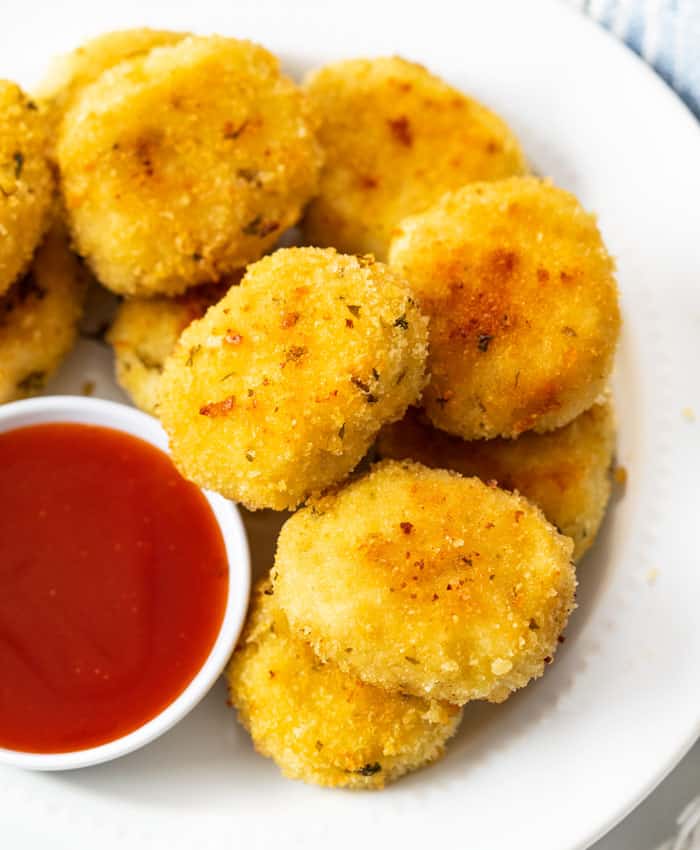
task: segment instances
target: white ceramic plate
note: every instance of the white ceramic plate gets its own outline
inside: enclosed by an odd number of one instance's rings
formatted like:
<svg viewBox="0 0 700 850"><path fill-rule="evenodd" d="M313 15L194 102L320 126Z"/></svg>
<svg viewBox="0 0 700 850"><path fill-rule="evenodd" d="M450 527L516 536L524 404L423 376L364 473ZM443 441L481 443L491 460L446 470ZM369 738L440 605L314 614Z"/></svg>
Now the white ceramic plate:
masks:
<svg viewBox="0 0 700 850"><path fill-rule="evenodd" d="M337 57L398 52L421 61L501 112L517 130L535 167L578 194L586 206L598 212L603 232L618 261L625 321L615 385L620 421L619 458L629 471L628 491L614 504L597 545L580 569L580 605L555 663L543 679L500 706L469 706L461 732L440 764L409 777L381 794L324 791L281 779L273 763L256 756L246 735L238 728L220 687L173 731L145 749L112 764L57 776L0 769L0 817L3 847L84 850L123 848L363 848L385 845L407 850L442 843L479 850L572 850L585 847L638 803L682 756L700 732L700 617L700 568L697 551L699 432L690 411L700 414L700 215L700 132L674 96L640 62L597 29L558 3L389 3L366 0L340 4L292 0L237 2L86 3L22 0L0 30L0 73L30 85L39 77L48 56L104 29L142 24L251 36L280 53L293 73ZM99 395L116 398L109 354L95 343L83 342L51 390L79 392L84 380L95 381ZM259 568L268 565L274 541L265 514L250 521Z"/></svg>

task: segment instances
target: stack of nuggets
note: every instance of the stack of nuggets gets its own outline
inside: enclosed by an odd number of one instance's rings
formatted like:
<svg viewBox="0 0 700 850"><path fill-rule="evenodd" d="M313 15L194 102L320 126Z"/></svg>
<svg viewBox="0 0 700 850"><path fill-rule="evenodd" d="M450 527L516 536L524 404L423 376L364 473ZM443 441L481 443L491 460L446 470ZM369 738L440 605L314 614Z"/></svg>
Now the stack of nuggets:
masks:
<svg viewBox="0 0 700 850"><path fill-rule="evenodd" d="M322 784L377 787L437 757L455 725L442 723L422 729L423 748L406 741L398 764L396 738L353 694L369 687L388 712L398 697L425 700L443 710L480 698L498 703L539 675L552 660L574 603L576 582L574 566L595 539L610 492L609 474L614 445L614 415L606 392L620 324L613 265L593 220L571 195L544 181L522 176L443 187L453 190L429 199L430 187L406 178L405 161L397 166L407 192L377 193L368 211L355 198L370 197L378 183L359 185L358 170L382 161L385 142L365 132L364 112L348 111L359 130L335 136L328 129L342 112L344 94L329 86L320 126L330 133L319 195L308 210L304 230L310 240L360 251L371 245L406 282L429 323L428 383L416 409L382 430L376 447L385 460L365 475L310 500L283 526L271 575L228 671L231 700L260 751L276 760L286 775ZM259 630L261 611L273 612L297 663L294 683L280 678L268 646L277 639ZM366 94L367 78L386 69L366 62L356 66L360 89ZM414 216L390 222L398 202L411 196ZM315 74L309 88L335 75L335 68ZM342 688L330 691L325 676Z"/></svg>
<svg viewBox="0 0 700 850"><path fill-rule="evenodd" d="M324 784L381 787L384 783L437 757L456 728L460 706L473 698L499 702L542 672L556 650L558 638L574 605L575 575L570 559L573 544L545 521L540 511L521 497L444 470L431 470L411 462L385 461L364 476L302 508L287 521L280 534L271 583L254 600L252 618L228 669L231 698L260 750L275 759L287 775ZM274 615L272 634L259 625Z"/></svg>
<svg viewBox="0 0 700 850"><path fill-rule="evenodd" d="M40 272L28 268L52 222L57 235L67 231L70 242L98 282L119 295L161 298L157 304L127 303L111 336L120 352L118 377L149 413L157 410L156 386L162 366L180 331L239 280L246 263L256 260L295 222L316 189L321 155L306 95L280 72L277 59L258 44L219 37L191 38L187 33L143 29L106 33L54 62L34 101L12 83L0 82L0 403L40 392L77 337L87 278L82 265L69 252L67 237L60 257L56 235L43 253ZM157 326L145 331L150 317L158 316ZM180 302L165 299L183 295Z"/></svg>
<svg viewBox="0 0 700 850"><path fill-rule="evenodd" d="M0 401L37 391L73 340L84 287L82 272L57 224L36 252L53 217L63 216L72 242L100 283L123 298L108 338L115 351L118 379L138 406L162 419L175 461L185 477L254 509L296 510L282 528L273 568L255 590L248 625L227 670L231 700L258 748L290 776L329 786L376 788L441 756L469 700L499 702L544 673L575 603L575 567L596 536L609 495L615 421L607 390L620 324L613 264L594 221L572 195L530 175L517 137L500 117L414 63L396 57L340 62L315 71L300 88L281 73L275 56L249 41L136 29L98 37L55 65L42 89L40 108L9 84L0 89L0 141L5 165L0 223L9 236L0 248L0 344L8 354L0 367ZM307 247L274 249L284 231L298 223ZM37 344L20 351L15 331L33 326ZM374 446L383 460L359 476L355 470ZM61 210L56 211L51 160L57 169Z"/></svg>

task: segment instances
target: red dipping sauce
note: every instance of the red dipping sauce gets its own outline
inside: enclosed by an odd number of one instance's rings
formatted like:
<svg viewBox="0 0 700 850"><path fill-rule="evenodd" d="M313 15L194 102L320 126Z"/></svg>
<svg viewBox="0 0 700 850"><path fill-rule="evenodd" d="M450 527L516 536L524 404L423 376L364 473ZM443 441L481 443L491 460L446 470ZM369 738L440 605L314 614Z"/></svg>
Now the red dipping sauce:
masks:
<svg viewBox="0 0 700 850"><path fill-rule="evenodd" d="M210 653L223 620L228 591L228 568L224 542L212 511L200 490L182 478L167 455L148 443L117 430L77 424L48 424L21 428L0 434L0 747L31 752L58 753L98 746L136 730L170 704L190 683Z"/></svg>

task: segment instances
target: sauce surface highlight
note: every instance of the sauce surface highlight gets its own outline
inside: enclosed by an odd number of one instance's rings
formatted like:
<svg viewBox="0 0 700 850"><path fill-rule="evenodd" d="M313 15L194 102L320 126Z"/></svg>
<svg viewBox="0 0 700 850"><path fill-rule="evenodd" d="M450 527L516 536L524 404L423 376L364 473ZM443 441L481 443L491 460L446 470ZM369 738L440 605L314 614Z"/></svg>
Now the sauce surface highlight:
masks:
<svg viewBox="0 0 700 850"><path fill-rule="evenodd" d="M171 703L195 676L215 642L225 610L229 579L225 548L216 519L201 492L180 476L168 456L150 444L114 429L69 423L32 426L0 433L0 746L30 752L64 752L100 745L137 729Z"/></svg>

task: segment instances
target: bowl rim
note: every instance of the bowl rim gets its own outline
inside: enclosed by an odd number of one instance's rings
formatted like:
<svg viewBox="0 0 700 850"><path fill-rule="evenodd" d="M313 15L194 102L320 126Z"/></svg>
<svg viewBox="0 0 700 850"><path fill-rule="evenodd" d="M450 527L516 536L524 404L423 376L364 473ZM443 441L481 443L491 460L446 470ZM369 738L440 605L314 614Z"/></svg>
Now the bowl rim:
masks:
<svg viewBox="0 0 700 850"><path fill-rule="evenodd" d="M220 676L234 648L243 626L249 601L251 581L251 559L246 532L238 509L235 504L215 493L201 489L212 511L224 541L229 567L229 583L225 610L217 638L202 666L181 693L155 716L136 729L111 741L90 748L58 753L35 753L0 747L0 762L32 770L51 771L74 769L103 763L135 751L162 735L188 714L205 696ZM88 397L74 396L44 396L10 403L0 406L0 433L33 425L67 422L112 428L139 438L168 454L168 439L159 422L144 412L120 403Z"/></svg>

